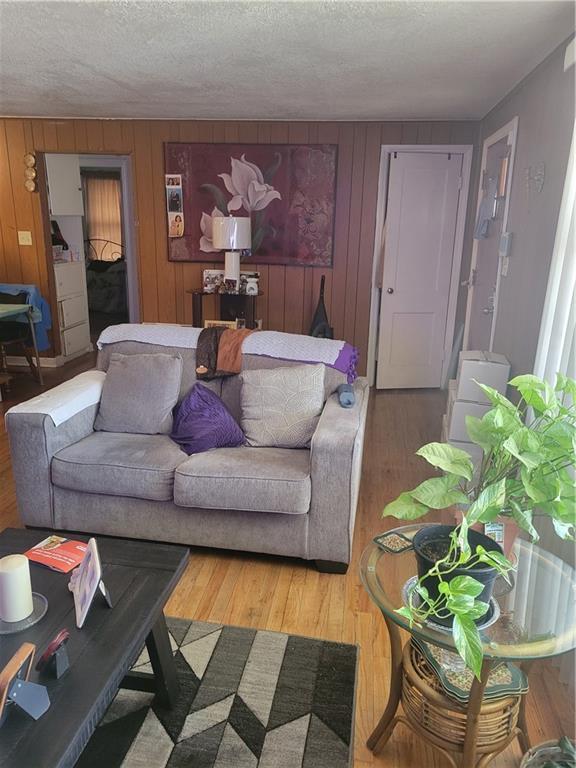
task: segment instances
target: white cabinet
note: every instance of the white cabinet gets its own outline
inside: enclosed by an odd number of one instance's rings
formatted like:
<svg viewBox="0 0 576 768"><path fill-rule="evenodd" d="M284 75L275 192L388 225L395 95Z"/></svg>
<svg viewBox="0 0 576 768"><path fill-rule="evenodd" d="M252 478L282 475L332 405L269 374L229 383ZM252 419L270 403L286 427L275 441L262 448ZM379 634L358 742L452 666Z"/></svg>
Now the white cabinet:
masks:
<svg viewBox="0 0 576 768"><path fill-rule="evenodd" d="M65 357L88 351L91 347L85 269L84 262L55 263L54 267L62 352Z"/></svg>
<svg viewBox="0 0 576 768"><path fill-rule="evenodd" d="M85 292L85 267L83 262L62 262L54 265L56 289L57 298L62 299L71 296L81 294Z"/></svg>
<svg viewBox="0 0 576 768"><path fill-rule="evenodd" d="M69 216L82 216L84 212L79 159L78 155L64 154L46 154L45 158L48 184L50 212L52 216L64 215Z"/></svg>

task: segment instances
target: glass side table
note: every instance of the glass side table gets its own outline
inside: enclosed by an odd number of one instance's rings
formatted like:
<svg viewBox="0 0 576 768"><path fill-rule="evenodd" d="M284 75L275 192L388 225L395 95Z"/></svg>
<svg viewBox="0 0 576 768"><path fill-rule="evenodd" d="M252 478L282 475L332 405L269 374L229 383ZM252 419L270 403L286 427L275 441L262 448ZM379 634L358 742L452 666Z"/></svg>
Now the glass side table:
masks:
<svg viewBox="0 0 576 768"><path fill-rule="evenodd" d="M528 676L530 667L536 660L552 657L576 648L576 586L574 569L555 556L528 541L516 539L509 557L516 566L510 587L502 578L497 579L494 592L498 618L481 631L483 646L483 662L480 680L474 679L464 712L466 725L460 752L462 768L483 768L517 736L524 752L529 748L525 710L525 696L521 696L516 727L512 728L507 738L494 743L494 750L477 744L479 716L482 710L484 693L491 669L502 661L514 661ZM451 633L429 624L410 628L408 620L396 613L396 609L403 605L406 584L416 573L415 557L408 540L404 551L386 551L373 541L364 551L360 563L361 578L372 600L380 609L389 632L391 648L391 681L389 697L384 713L367 742L368 747L374 752L379 751L389 739L398 720L397 711L402 696L405 674L400 627L417 639L450 651L456 651ZM439 739L435 739L430 726L402 716L402 721L442 751L451 765L458 766ZM396 528L382 535L398 534L410 540L424 525L415 524Z"/></svg>

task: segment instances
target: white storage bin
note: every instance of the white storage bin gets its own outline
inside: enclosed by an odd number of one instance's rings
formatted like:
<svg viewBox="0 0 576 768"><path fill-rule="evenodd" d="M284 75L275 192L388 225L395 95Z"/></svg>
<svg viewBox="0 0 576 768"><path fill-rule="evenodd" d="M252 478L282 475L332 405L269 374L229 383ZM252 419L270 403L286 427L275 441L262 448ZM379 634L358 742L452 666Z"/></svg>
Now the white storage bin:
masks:
<svg viewBox="0 0 576 768"><path fill-rule="evenodd" d="M483 404L466 401L457 400L453 403L451 411L448 413L447 436L449 441L454 441L468 442L469 438L466 426L466 416L469 415L481 418L492 406L489 404Z"/></svg>
<svg viewBox="0 0 576 768"><path fill-rule="evenodd" d="M496 353L477 351L465 351L460 353L456 392L456 399L480 403L485 403L489 402L480 388L475 382L474 379L495 389L505 395L508 380L510 375L510 364L504 356Z"/></svg>

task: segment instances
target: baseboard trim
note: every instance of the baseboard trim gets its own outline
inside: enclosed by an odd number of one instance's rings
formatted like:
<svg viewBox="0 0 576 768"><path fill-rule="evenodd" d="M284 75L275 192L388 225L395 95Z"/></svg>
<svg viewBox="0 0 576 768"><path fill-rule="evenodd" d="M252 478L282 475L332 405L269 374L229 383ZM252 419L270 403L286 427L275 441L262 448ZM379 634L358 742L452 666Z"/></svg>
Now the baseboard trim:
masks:
<svg viewBox="0 0 576 768"><path fill-rule="evenodd" d="M70 356L59 355L55 357L41 357L40 362L41 368L55 368L60 367L71 361L88 353L94 351L94 347L91 343L90 346L76 353L69 355ZM10 366L28 368L28 363L25 357L19 356L7 356L7 364Z"/></svg>

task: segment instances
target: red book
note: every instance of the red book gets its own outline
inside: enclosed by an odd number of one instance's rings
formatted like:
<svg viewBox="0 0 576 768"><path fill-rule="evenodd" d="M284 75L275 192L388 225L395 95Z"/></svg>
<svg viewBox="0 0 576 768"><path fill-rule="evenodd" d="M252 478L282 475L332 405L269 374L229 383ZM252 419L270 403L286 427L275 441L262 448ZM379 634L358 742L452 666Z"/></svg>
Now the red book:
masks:
<svg viewBox="0 0 576 768"><path fill-rule="evenodd" d="M24 553L31 561L47 566L53 570L65 573L69 572L79 565L83 559L88 546L85 542L71 540L55 535L51 535Z"/></svg>

